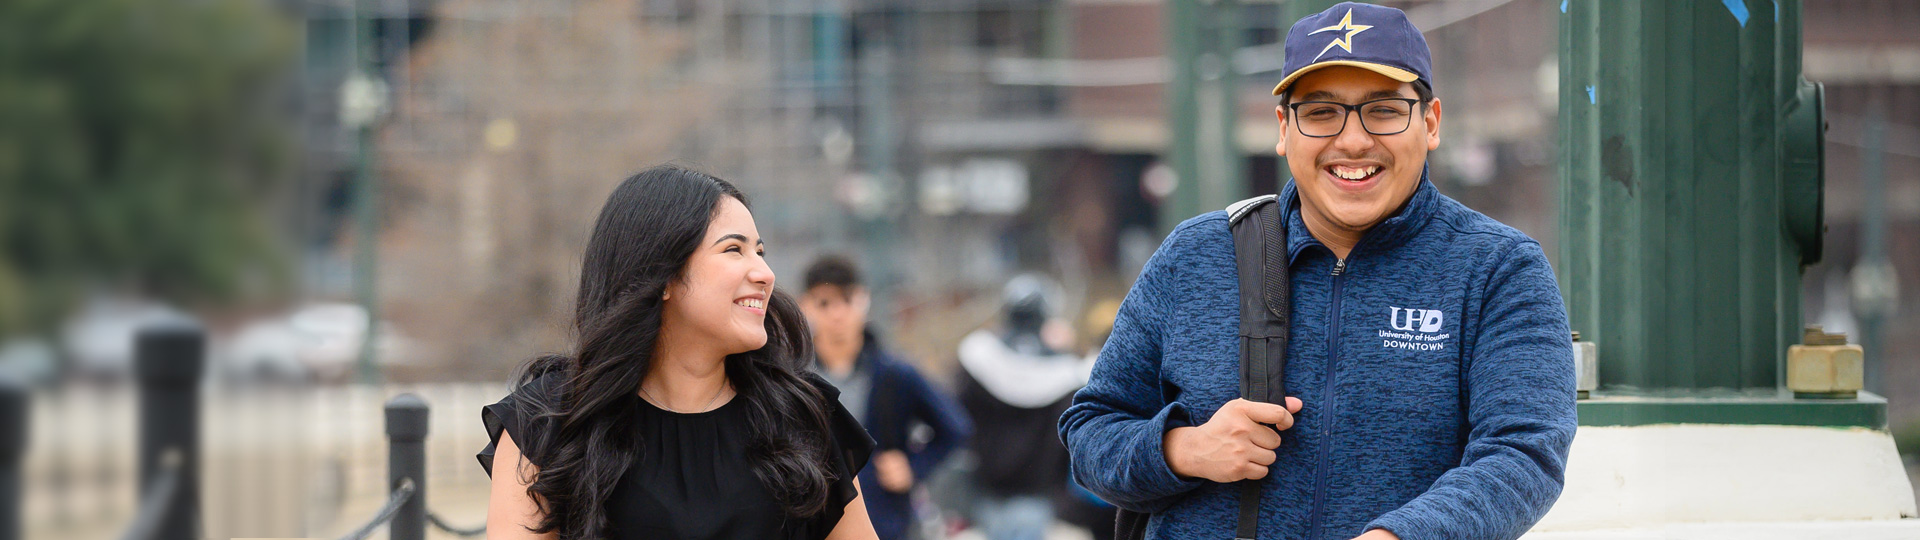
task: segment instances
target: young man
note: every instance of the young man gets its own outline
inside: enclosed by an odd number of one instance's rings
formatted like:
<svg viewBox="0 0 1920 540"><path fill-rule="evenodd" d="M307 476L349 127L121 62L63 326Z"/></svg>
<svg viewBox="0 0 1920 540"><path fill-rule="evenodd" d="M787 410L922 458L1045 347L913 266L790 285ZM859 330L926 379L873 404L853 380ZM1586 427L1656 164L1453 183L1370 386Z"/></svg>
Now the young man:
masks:
<svg viewBox="0 0 1920 540"><path fill-rule="evenodd" d="M828 256L815 261L804 273L804 292L798 301L813 333L816 361L813 368L841 390L840 402L861 421L876 443L874 456L858 477L874 527L881 540L903 539L914 520L909 490L970 436L972 425L960 407L947 395L931 386L916 369L884 350L866 324L871 296L862 284L856 267L844 257ZM923 444L910 440L915 424L930 426L932 437Z"/></svg>
<svg viewBox="0 0 1920 540"><path fill-rule="evenodd" d="M1148 538L1232 538L1239 513L1237 480L1260 482L1258 537L1324 539L1516 539L1546 512L1560 493L1568 448L1575 430L1574 379L1568 324L1553 274L1537 242L1439 193L1427 178L1427 153L1439 146L1442 105L1432 94L1429 51L1420 33L1398 9L1346 2L1295 23L1285 41L1285 78L1276 86L1279 145L1293 178L1277 196L1287 224L1284 255L1292 272L1291 339L1287 352L1285 405L1238 399L1238 287L1233 244L1225 212L1206 213L1177 226L1149 262L1125 301L1089 383L1061 419L1060 434L1070 449L1074 477L1091 491L1124 508L1149 513Z"/></svg>

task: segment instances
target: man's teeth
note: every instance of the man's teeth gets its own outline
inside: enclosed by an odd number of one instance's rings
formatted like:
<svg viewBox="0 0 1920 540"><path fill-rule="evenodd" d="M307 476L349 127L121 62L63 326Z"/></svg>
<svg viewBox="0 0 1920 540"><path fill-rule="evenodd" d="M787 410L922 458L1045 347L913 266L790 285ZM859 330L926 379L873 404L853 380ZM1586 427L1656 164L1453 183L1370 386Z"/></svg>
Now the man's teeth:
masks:
<svg viewBox="0 0 1920 540"><path fill-rule="evenodd" d="M1352 167L1334 166L1329 169L1334 175L1347 180L1358 180L1370 176L1379 171L1379 166L1363 167L1358 168Z"/></svg>
<svg viewBox="0 0 1920 540"><path fill-rule="evenodd" d="M762 300L750 299L745 299L734 302L738 305L751 308L760 309L764 309L766 303Z"/></svg>

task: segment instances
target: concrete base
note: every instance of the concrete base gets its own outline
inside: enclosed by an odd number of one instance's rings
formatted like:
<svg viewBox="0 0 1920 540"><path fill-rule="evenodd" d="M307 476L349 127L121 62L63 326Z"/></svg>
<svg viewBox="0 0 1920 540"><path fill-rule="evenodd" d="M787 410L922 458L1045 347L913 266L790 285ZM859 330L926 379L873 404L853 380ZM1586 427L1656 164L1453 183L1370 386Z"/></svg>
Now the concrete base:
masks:
<svg viewBox="0 0 1920 540"><path fill-rule="evenodd" d="M1683 424L1621 427L1580 426L1572 447L1563 495L1527 538L1759 538L1764 536L1724 536L1668 535L1661 530L1692 531L1689 527L1674 528L1668 526L1693 523L1752 524L1751 531L1767 529L1758 524L1845 520L1893 520L1917 516L1915 496L1889 433L1876 429L1796 426ZM1538 536L1541 532L1620 531L1628 536ZM1915 522L1906 522L1907 538L1920 538Z"/></svg>
<svg viewBox="0 0 1920 540"><path fill-rule="evenodd" d="M1856 427L1885 430L1887 426L1885 398L1868 392L1860 392L1848 399L1796 399L1793 392L1783 388L1767 391L1714 393L1698 392L1669 395L1640 395L1623 393L1620 389L1597 391L1577 404L1580 426L1636 426L1678 424Z"/></svg>

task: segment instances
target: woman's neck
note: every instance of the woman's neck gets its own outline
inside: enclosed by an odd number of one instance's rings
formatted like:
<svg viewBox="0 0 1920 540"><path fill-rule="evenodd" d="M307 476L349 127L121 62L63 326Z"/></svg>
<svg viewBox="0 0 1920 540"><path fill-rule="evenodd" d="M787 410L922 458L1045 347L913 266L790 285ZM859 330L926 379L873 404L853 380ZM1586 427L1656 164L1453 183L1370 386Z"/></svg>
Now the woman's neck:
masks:
<svg viewBox="0 0 1920 540"><path fill-rule="evenodd" d="M659 406L673 412L704 412L726 402L732 390L726 375L724 355L675 346L663 340L655 353L652 364L639 389L642 396Z"/></svg>

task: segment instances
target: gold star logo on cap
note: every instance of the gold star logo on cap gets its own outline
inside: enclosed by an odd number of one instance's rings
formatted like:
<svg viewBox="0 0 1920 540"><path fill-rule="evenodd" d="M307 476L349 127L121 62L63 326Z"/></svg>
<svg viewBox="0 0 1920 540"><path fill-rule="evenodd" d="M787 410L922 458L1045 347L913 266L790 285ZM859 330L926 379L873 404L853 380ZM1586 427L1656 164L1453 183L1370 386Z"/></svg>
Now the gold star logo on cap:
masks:
<svg viewBox="0 0 1920 540"><path fill-rule="evenodd" d="M1355 35L1372 27L1368 25L1355 25L1351 23L1351 9L1349 9L1339 24L1319 29L1309 33L1309 35L1319 34L1324 32L1346 30L1345 36L1337 37L1322 50L1313 60L1316 61L1333 47L1338 46L1352 54L1351 41Z"/></svg>

